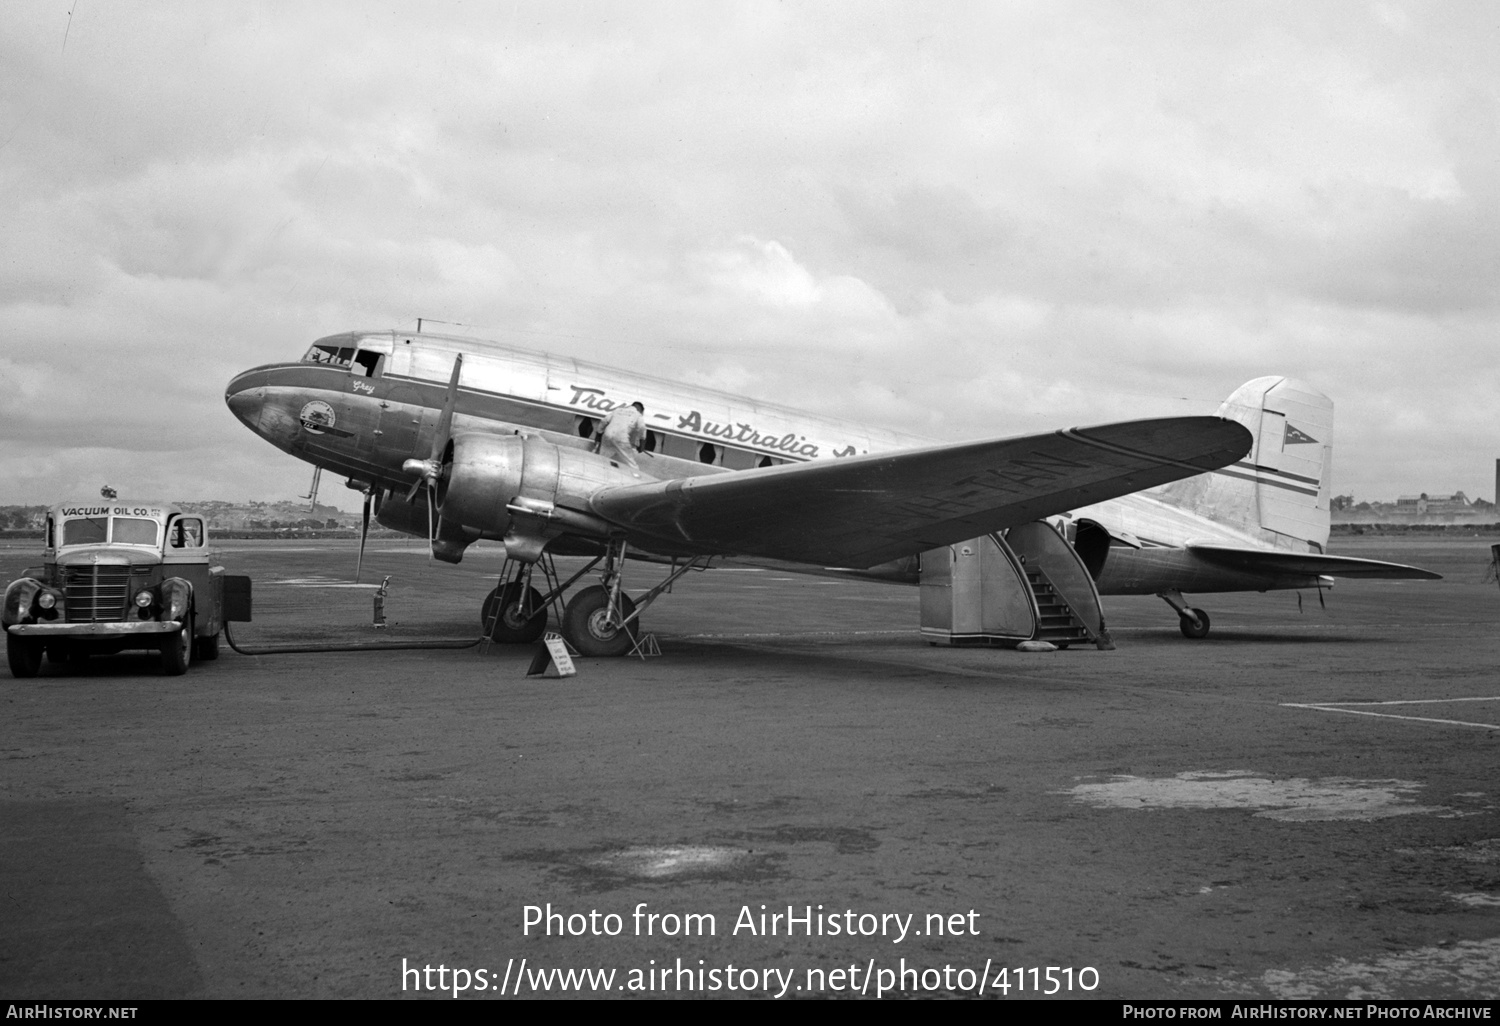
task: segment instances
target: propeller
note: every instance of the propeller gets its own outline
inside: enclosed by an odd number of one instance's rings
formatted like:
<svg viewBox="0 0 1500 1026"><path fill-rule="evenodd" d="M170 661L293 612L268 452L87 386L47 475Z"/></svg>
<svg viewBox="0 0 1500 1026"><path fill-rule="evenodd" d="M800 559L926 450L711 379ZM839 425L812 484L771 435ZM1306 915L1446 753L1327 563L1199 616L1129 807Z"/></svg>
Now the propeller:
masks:
<svg viewBox="0 0 1500 1026"><path fill-rule="evenodd" d="M435 494L443 469L443 458L451 439L452 422L456 404L463 357L461 353L456 356L442 411L437 425L430 456L426 459L409 459L404 462L402 468L404 472L418 474L417 479L412 485L405 499L409 504L422 486L426 484L429 526L429 554L435 544L437 524L434 516Z"/></svg>
<svg viewBox="0 0 1500 1026"><path fill-rule="evenodd" d="M371 507L374 491L373 487L366 487L365 492L362 513L362 522L357 561L355 583L359 583L362 567L362 561L369 529L371 513Z"/></svg>

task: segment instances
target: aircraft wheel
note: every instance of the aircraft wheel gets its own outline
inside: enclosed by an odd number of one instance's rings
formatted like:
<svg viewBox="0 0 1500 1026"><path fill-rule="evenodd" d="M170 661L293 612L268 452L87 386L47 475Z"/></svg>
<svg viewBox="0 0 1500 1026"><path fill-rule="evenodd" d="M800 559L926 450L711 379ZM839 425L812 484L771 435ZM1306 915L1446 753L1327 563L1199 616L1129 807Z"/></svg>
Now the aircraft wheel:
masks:
<svg viewBox="0 0 1500 1026"><path fill-rule="evenodd" d="M166 675L183 675L191 664L193 648L193 619L190 613L184 621L182 627L177 634L169 636L162 642L161 654L162 658L162 672Z"/></svg>
<svg viewBox="0 0 1500 1026"><path fill-rule="evenodd" d="M9 667L13 676L17 678L28 678L37 676L41 666L45 649L43 643L33 640L7 634L7 652Z"/></svg>
<svg viewBox="0 0 1500 1026"><path fill-rule="evenodd" d="M1209 633L1210 621L1208 614L1204 610L1195 608L1191 611L1197 616L1200 622L1197 626L1186 616L1180 617L1179 627L1185 637L1195 639L1203 638Z"/></svg>
<svg viewBox="0 0 1500 1026"><path fill-rule="evenodd" d="M631 649L638 631L638 621L633 620L623 628L606 622L609 602L609 592L604 587L595 585L580 591L565 606L563 618L563 632L582 656L617 656L627 654ZM621 616L628 616L634 612L634 602L622 593L620 598Z"/></svg>
<svg viewBox="0 0 1500 1026"><path fill-rule="evenodd" d="M530 612L529 618L522 618L521 610L522 584L514 581L501 588L494 589L485 599L482 608L482 626L489 631L491 640L504 643L531 643L541 637L547 625L547 611L542 605L542 595L534 588L525 588L526 607Z"/></svg>
<svg viewBox="0 0 1500 1026"><path fill-rule="evenodd" d="M218 633L211 636L205 636L195 639L194 646L194 658L198 661L214 661L219 657L220 649L220 637Z"/></svg>

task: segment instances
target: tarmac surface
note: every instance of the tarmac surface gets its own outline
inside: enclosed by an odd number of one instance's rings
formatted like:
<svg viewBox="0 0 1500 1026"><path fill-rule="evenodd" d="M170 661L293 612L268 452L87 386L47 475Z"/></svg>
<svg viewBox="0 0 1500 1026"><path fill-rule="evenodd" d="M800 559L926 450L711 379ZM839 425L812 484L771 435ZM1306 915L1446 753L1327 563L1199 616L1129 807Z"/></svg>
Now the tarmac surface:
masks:
<svg viewBox="0 0 1500 1026"><path fill-rule="evenodd" d="M1441 582L1343 582L1331 593L1244 595L1191 596L1214 617L1207 640L1182 639L1170 608L1156 598L1105 599L1116 652L930 648L918 635L916 589L740 570L691 575L646 614L664 655L651 659L580 660L572 679L525 677L533 647L247 656L231 651L178 677L161 677L154 657L123 653L13 681L0 669L0 903L0 995L7 998L338 997L501 997L516 993L683 996L1032 995L1055 979L1059 998L1498 998L1500 985L1500 588L1484 579L1494 537L1339 538L1334 552L1414 563L1447 575ZM388 631L371 629L371 587L352 587L351 544L223 542L223 564L254 579L255 622L235 632L239 645L472 638L498 557L479 550L457 568L428 562L422 544L372 540L364 581L391 575ZM0 548L5 580L39 560L30 542ZM631 568L632 591L655 582L653 570ZM614 970L570 982L553 970Z"/></svg>

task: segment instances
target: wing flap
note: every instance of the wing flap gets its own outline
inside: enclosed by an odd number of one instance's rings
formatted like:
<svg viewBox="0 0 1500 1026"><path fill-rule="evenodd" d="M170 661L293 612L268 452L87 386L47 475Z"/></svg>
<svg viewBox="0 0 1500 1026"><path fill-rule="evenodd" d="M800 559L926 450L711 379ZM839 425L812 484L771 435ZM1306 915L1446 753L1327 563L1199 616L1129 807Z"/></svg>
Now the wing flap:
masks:
<svg viewBox="0 0 1500 1026"><path fill-rule="evenodd" d="M1121 423L1015 438L966 443L603 489L591 498L592 511L626 530L632 541L660 551L762 556L830 566L862 568L1227 465L1245 455L1253 439L1235 422L1213 417L1191 417Z"/></svg>
<svg viewBox="0 0 1500 1026"><path fill-rule="evenodd" d="M1439 574L1409 565L1352 557L1200 544L1189 544L1187 550L1205 561L1221 567L1250 573L1326 576L1360 579L1430 580L1442 579Z"/></svg>

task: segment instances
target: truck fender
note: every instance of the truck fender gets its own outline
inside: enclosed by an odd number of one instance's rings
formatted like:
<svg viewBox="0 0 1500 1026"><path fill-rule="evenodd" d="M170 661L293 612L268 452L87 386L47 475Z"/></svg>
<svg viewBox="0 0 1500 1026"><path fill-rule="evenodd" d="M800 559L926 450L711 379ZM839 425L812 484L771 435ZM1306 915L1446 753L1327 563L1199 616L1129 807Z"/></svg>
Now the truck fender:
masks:
<svg viewBox="0 0 1500 1026"><path fill-rule="evenodd" d="M161 585L162 619L180 621L186 623L187 618L193 607L193 585L187 580L180 577L172 577L164 580Z"/></svg>
<svg viewBox="0 0 1500 1026"><path fill-rule="evenodd" d="M33 620L33 611L36 594L43 588L42 583L34 578L27 577L16 580L7 587L4 600L3 610L0 614L0 621L5 627Z"/></svg>

